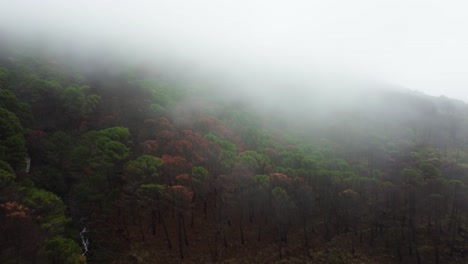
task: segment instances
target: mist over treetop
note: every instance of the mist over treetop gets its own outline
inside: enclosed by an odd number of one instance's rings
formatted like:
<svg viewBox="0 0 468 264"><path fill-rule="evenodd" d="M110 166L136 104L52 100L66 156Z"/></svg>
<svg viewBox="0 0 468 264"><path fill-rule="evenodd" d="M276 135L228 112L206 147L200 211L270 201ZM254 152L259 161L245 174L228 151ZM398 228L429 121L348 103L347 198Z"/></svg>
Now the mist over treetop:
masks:
<svg viewBox="0 0 468 264"><path fill-rule="evenodd" d="M419 263L459 263L466 254L468 159L466 140L468 129L467 106L462 101L415 92L360 75L276 66L263 67L262 63L227 65L211 67L171 60L159 61L149 55L145 58L131 55L132 49L119 50L104 46L80 49L66 43L53 47L53 38L40 40L7 33L9 43L0 48L0 238L0 262L72 263L185 262L295 262L330 263L344 259L354 263L392 263L399 260Z"/></svg>
<svg viewBox="0 0 468 264"><path fill-rule="evenodd" d="M465 4L459 1L395 1L381 0L377 1L361 0L351 3L342 0L326 1L248 1L168 1L164 0L152 1L82 1L75 3L53 0L42 1L39 8L28 1L1 1L6 4L0 11L1 30L20 37L29 42L39 44L41 38L44 47L80 57L91 50L125 57L126 61L144 61L154 64L171 65L194 72L209 74L216 72L237 72L244 73L267 68L271 76L280 71L285 77L298 73L306 75L350 75L355 79L370 79L418 90L437 96L443 95L467 100L463 92L467 82L465 71L467 54L464 47L466 36L460 33L467 22L462 10Z"/></svg>

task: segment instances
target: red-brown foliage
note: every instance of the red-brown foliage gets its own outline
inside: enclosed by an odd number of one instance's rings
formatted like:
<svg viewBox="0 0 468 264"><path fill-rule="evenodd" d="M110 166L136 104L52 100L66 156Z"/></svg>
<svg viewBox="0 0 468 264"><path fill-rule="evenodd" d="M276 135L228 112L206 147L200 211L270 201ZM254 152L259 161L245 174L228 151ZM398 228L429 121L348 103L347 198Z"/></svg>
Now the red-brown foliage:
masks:
<svg viewBox="0 0 468 264"><path fill-rule="evenodd" d="M280 173L270 173L270 180L272 184L272 186L277 187L281 187L287 189L291 182L291 180L287 175Z"/></svg>
<svg viewBox="0 0 468 264"><path fill-rule="evenodd" d="M185 174L181 174L175 177L176 181L176 183L177 185L190 186L190 180L191 182L190 175L186 173Z"/></svg>
<svg viewBox="0 0 468 264"><path fill-rule="evenodd" d="M159 145L157 140L147 140L142 143L141 143L143 150L144 154L147 154L156 155L159 148Z"/></svg>
<svg viewBox="0 0 468 264"><path fill-rule="evenodd" d="M168 178L170 182L178 175L184 174L189 172L189 170L192 166L193 165L184 158L180 156L175 156L163 155L162 158L163 163L162 168L163 172L165 173Z"/></svg>
<svg viewBox="0 0 468 264"><path fill-rule="evenodd" d="M152 125L154 126L158 124L158 120L154 119L145 119L144 122L144 124L148 125Z"/></svg>
<svg viewBox="0 0 468 264"><path fill-rule="evenodd" d="M173 132L166 130L162 130L164 131L159 132L158 137L160 139L166 142L167 142L174 139L175 135Z"/></svg>
<svg viewBox="0 0 468 264"><path fill-rule="evenodd" d="M172 130L174 128L172 123L166 118L164 117L162 117L158 119L158 126L160 130Z"/></svg>

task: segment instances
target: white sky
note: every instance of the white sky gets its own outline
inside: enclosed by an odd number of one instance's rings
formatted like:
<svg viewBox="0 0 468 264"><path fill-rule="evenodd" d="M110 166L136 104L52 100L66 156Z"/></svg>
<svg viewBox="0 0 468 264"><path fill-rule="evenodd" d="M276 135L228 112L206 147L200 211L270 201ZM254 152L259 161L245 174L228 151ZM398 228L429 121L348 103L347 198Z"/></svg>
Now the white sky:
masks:
<svg viewBox="0 0 468 264"><path fill-rule="evenodd" d="M8 27L14 31L30 34L59 33L62 37L79 42L83 45L110 45L130 54L164 53L168 59L182 60L208 67L242 68L247 65L262 67L276 66L286 71L307 72L312 69L339 71L400 85L434 95L444 95L468 101L468 1L456 0L228 0L140 0L134 1L112 0L42 0L0 0L0 27Z"/></svg>

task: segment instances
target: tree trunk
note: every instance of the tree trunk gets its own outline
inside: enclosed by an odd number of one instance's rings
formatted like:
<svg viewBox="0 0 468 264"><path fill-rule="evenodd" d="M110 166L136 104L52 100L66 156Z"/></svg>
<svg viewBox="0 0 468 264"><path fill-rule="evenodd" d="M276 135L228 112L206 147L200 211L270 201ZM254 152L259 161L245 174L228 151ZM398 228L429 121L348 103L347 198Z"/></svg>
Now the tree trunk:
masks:
<svg viewBox="0 0 468 264"><path fill-rule="evenodd" d="M224 246L226 248L228 248L228 245L225 232L224 227L222 231L223 232L223 236Z"/></svg>
<svg viewBox="0 0 468 264"><path fill-rule="evenodd" d="M258 224L258 228L257 241L260 242L261 242L261 236L262 224L260 223Z"/></svg>
<svg viewBox="0 0 468 264"><path fill-rule="evenodd" d="M401 246L402 240L401 242L401 237L398 236L396 243L396 251L397 257L400 263L401 261L402 263L403 259L401 250Z"/></svg>
<svg viewBox="0 0 468 264"><path fill-rule="evenodd" d="M184 216L182 214L182 225L184 237L186 247L187 246L189 246L189 244L186 231L185 220Z"/></svg>
<svg viewBox="0 0 468 264"><path fill-rule="evenodd" d="M194 205L191 209L191 228L195 227L194 226L194 213L195 207Z"/></svg>
<svg viewBox="0 0 468 264"><path fill-rule="evenodd" d="M278 246L279 256L281 260L283 258L283 254L282 245L283 245L282 240L282 236L281 227L282 226L278 225Z"/></svg>
<svg viewBox="0 0 468 264"><path fill-rule="evenodd" d="M309 248L309 240L308 235L307 220L305 216L303 219L303 224L304 238L306 254L307 257L310 257Z"/></svg>
<svg viewBox="0 0 468 264"><path fill-rule="evenodd" d="M154 209L152 209L151 212L151 216L152 228L152 232L153 236L156 236L156 213Z"/></svg>
<svg viewBox="0 0 468 264"><path fill-rule="evenodd" d="M145 242L145 233L143 225L143 218L142 214L138 213L138 219L140 232L142 241Z"/></svg>
<svg viewBox="0 0 468 264"><path fill-rule="evenodd" d="M182 234L182 218L181 214L178 214L178 236L179 248L180 258L182 259L184 258L183 251Z"/></svg>
<svg viewBox="0 0 468 264"><path fill-rule="evenodd" d="M205 219L207 219L207 202L205 199L203 203L204 208L203 208Z"/></svg>
<svg viewBox="0 0 468 264"><path fill-rule="evenodd" d="M194 212L195 208L196 194L197 193L193 192L192 201L191 216L191 223L190 225L192 229L194 226ZM192 189L193 191L193 187L192 185Z"/></svg>
<svg viewBox="0 0 468 264"><path fill-rule="evenodd" d="M157 209L158 223L161 224L161 213L160 204L159 191L158 193L157 191L156 196L157 204L156 202Z"/></svg>
<svg viewBox="0 0 468 264"><path fill-rule="evenodd" d="M173 248L172 247L171 241L169 236L167 227L165 223L164 218L161 219L161 220L163 227L166 239L168 246L169 249Z"/></svg>
<svg viewBox="0 0 468 264"><path fill-rule="evenodd" d="M239 227L241 243L243 246L245 243L244 237L243 224L243 212L241 208L241 212L239 218Z"/></svg>

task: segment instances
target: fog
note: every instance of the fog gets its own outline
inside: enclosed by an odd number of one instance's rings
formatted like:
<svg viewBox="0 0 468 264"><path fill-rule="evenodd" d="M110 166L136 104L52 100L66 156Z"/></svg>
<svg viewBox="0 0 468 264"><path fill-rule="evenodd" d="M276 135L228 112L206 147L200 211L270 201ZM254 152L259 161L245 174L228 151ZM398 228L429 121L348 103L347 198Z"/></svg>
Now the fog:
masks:
<svg viewBox="0 0 468 264"><path fill-rule="evenodd" d="M136 1L110 0L90 1L69 1L49 0L33 2L24 0L8 1L0 0L0 30L12 41L22 41L43 50L75 56L79 60L110 65L119 61L150 66L182 78L209 81L232 95L246 94L254 98L267 94L272 98L282 98L293 89L300 91L301 99L320 96L343 98L343 102L358 96L363 87L403 87L438 96L442 94L467 101L468 72L468 35L464 34L468 21L463 11L468 7L463 1L373 0L284 1L251 0L247 1L213 0L188 1L178 0Z"/></svg>

